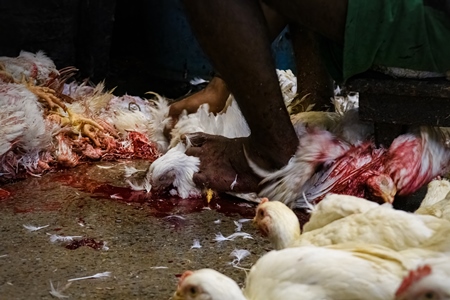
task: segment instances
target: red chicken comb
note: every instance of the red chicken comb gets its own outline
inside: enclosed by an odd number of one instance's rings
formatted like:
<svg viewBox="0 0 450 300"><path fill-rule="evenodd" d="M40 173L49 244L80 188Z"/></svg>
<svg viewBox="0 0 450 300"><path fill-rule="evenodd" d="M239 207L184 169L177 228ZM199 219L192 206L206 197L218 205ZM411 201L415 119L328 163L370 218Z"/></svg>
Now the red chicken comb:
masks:
<svg viewBox="0 0 450 300"><path fill-rule="evenodd" d="M410 286L419 281L423 278L431 274L432 270L430 266L428 265L423 265L425 266L420 266L415 270L411 270L408 275L404 278L400 286L397 290L395 296L398 297L403 294L406 290L408 290Z"/></svg>
<svg viewBox="0 0 450 300"><path fill-rule="evenodd" d="M260 204L262 204L270 201L269 200L269 199L265 197L261 199Z"/></svg>
<svg viewBox="0 0 450 300"><path fill-rule="evenodd" d="M178 283L178 285L179 287L186 278L194 273L193 271L188 270L184 272L181 276Z"/></svg>

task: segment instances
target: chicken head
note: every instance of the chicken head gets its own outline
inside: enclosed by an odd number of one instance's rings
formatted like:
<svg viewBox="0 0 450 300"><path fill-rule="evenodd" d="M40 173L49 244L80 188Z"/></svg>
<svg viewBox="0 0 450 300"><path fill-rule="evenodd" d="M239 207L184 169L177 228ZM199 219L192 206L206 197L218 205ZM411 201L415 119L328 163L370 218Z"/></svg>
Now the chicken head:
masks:
<svg viewBox="0 0 450 300"><path fill-rule="evenodd" d="M174 300L225 300L230 299L245 300L240 288L232 279L212 269L201 269L196 271L185 271L181 277L173 297Z"/></svg>
<svg viewBox="0 0 450 300"><path fill-rule="evenodd" d="M172 148L164 155L160 157L151 164L146 177L150 182L153 187L160 190L165 189L172 185L176 189L176 193L182 198L187 198L191 196L197 196L201 195L201 190L197 188L193 180L194 173L198 172L200 163L200 159L193 156L189 156L184 153L186 149L183 143L180 143L173 148Z"/></svg>
<svg viewBox="0 0 450 300"><path fill-rule="evenodd" d="M276 249L283 249L291 245L300 238L300 224L298 219L294 212L287 206L281 202L277 201L269 201L268 198L263 198L256 209L256 214L253 220L254 225L259 228L263 235L267 236Z"/></svg>
<svg viewBox="0 0 450 300"><path fill-rule="evenodd" d="M366 186L370 196L371 200L383 203L393 203L397 190L394 182L390 176L383 174L378 174L380 175L375 175L368 178L366 182Z"/></svg>
<svg viewBox="0 0 450 300"><path fill-rule="evenodd" d="M447 280L444 278L434 278L433 274L433 270L431 266L427 264L420 266L416 270L411 270L408 275L404 278L395 295L395 300L446 300L450 299L448 284Z"/></svg>

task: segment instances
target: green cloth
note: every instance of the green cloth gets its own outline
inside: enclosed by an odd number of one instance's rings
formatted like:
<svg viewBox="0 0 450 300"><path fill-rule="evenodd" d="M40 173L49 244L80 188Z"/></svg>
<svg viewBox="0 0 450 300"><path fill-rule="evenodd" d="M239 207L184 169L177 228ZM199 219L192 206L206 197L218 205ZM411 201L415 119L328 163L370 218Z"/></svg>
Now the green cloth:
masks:
<svg viewBox="0 0 450 300"><path fill-rule="evenodd" d="M349 0L344 43L344 47L323 38L320 41L322 55L331 75L336 81L341 82L359 73L365 72L374 65L403 68L444 73L450 69L450 16L444 12L424 5L422 0Z"/></svg>

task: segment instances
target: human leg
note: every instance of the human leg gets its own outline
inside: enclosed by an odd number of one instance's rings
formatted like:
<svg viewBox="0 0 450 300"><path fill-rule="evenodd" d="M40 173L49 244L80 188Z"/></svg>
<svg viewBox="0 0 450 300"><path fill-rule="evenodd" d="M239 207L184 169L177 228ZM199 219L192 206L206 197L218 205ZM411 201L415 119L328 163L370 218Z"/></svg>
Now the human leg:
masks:
<svg viewBox="0 0 450 300"><path fill-rule="evenodd" d="M292 44L295 55L295 61L297 69L297 97L293 100L290 112L293 114L306 110L312 104L312 110L319 111L328 111L333 109L330 99L334 94L333 82L324 65L321 60L315 33L301 25L297 23L290 23L289 27L291 35Z"/></svg>
<svg viewBox="0 0 450 300"><path fill-rule="evenodd" d="M169 115L174 119L175 123L179 115L185 110L189 113L193 113L197 111L198 107L203 104L209 104L209 112L217 113L223 110L230 93L225 81L219 76L214 76L204 89L172 104L169 110ZM279 14L264 3L260 2L261 7L268 27L270 39L272 41L277 37L287 24L285 19Z"/></svg>
<svg viewBox="0 0 450 300"><path fill-rule="evenodd" d="M337 43L343 44L345 31L348 0L262 0L287 19L289 23L299 23L312 31L321 35Z"/></svg>
<svg viewBox="0 0 450 300"><path fill-rule="evenodd" d="M242 150L236 151L244 146L251 159L261 166L270 169L281 168L295 152L298 142L284 104L278 82L273 59L271 55L269 31L258 1L250 0L231 0L227 1L215 0L204 1L198 0L185 0L186 10L190 18L191 24L202 47L235 96L243 114L251 130L251 136L247 139L217 139L211 136L201 139L201 143L195 143L189 152L202 158L201 171L193 178L198 182L206 182L213 188L220 190L230 190L229 184L234 180L236 173L245 182L256 182L256 176L247 173L248 167ZM226 180L221 184L211 178L216 178L219 174ZM235 189L239 191L239 179ZM247 176L255 179L245 180ZM241 190L247 190L243 185ZM227 148L231 151L222 151Z"/></svg>

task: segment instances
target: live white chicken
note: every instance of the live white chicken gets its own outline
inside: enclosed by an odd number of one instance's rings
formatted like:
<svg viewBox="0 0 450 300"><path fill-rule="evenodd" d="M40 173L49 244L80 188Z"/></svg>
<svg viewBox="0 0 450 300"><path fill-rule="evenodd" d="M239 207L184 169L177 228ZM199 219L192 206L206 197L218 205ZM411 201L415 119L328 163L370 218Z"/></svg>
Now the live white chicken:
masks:
<svg viewBox="0 0 450 300"><path fill-rule="evenodd" d="M194 272L186 271L181 278L174 296L174 300L198 300L202 299L219 300L259 300L263 299L272 300L284 299L289 300L299 299L310 300L324 299L329 300L369 299L373 300L380 299L392 299L396 289L406 271L401 264L384 261L378 257L366 255L368 259L364 258L365 254L342 250L310 246L291 248L278 251L272 251L261 257L251 269L246 280L245 287L241 290L235 282L226 276L214 270L208 269L202 269Z"/></svg>
<svg viewBox="0 0 450 300"><path fill-rule="evenodd" d="M316 225L307 227L311 231L305 231L300 234L300 225L297 217L291 209L279 202L264 200L258 205L254 221L258 227L269 239L276 249L309 245L323 246L349 242L353 241L381 245L396 250L402 250L410 248L419 248L423 247L432 250L443 252L450 252L449 244L444 238L450 232L450 222L428 215L418 215L394 209L390 206L382 205L368 209L361 213L354 213L338 219L330 218L331 222L320 227ZM320 203L325 202L329 208L345 206L346 196L326 198ZM337 208L336 211L342 211L346 209ZM360 202L369 201L360 198ZM313 209L312 215L315 220Z"/></svg>

